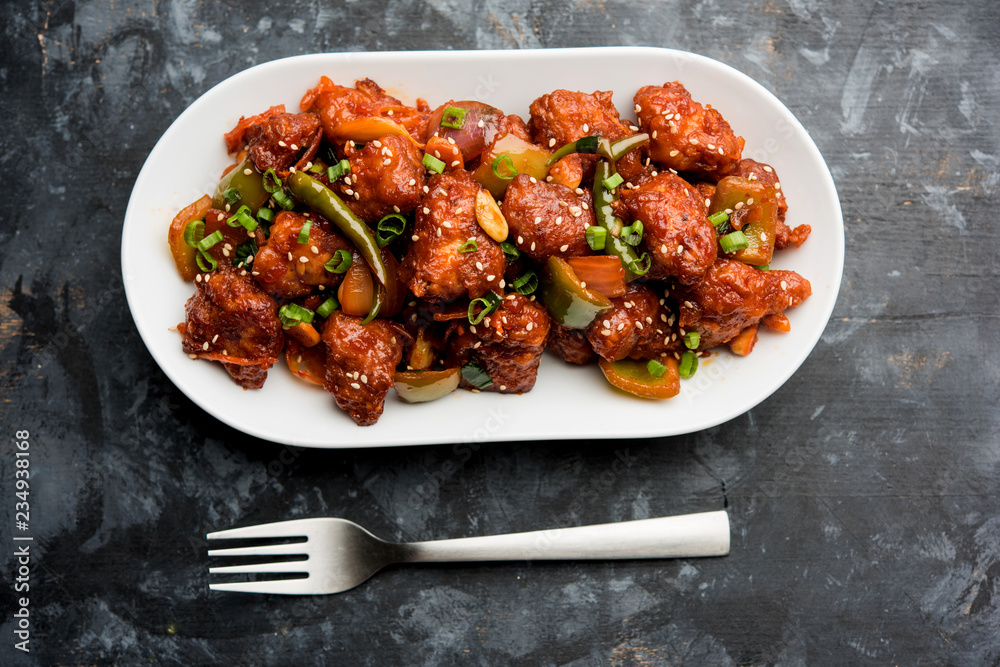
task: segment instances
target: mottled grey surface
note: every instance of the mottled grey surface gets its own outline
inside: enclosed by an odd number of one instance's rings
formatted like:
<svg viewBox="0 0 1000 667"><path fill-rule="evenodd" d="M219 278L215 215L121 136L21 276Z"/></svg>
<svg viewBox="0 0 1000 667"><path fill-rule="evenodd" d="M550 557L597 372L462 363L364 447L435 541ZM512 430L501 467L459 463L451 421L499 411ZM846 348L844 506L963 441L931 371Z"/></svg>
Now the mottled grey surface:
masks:
<svg viewBox="0 0 1000 667"><path fill-rule="evenodd" d="M1000 665L1000 397L997 209L1000 180L1000 4L993 2L838 2L819 0L681 3L416 0L355 2L211 3L194 0L18 3L5 1L0 41L0 153L7 203L0 211L0 527L4 553L0 664L214 664L837 665ZM618 44L659 45L691 50L733 65L778 94L810 131L833 171L843 201L848 256L841 296L827 333L799 372L775 396L733 422L691 436L645 441L497 444L469 452L448 447L346 451L299 451L252 439L221 425L187 400L156 367L133 327L120 286L118 237L130 188L149 150L176 115L212 85L250 65L282 56L325 50L520 48ZM637 518L725 507L732 513L733 553L725 559L648 562L424 566L392 569L341 596L297 599L209 593L204 533L218 527L312 515L352 517L389 539L428 539ZM14 651L14 430L31 430L32 654ZM634 463L618 476L605 474L624 451Z"/></svg>

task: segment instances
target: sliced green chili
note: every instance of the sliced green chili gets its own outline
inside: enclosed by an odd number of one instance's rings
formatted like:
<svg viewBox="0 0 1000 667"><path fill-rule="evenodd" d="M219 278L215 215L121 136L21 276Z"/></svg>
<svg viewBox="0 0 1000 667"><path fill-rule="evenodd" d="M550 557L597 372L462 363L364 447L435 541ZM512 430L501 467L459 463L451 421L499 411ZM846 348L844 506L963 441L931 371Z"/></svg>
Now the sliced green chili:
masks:
<svg viewBox="0 0 1000 667"><path fill-rule="evenodd" d="M600 139L600 137L596 135L581 138L575 141L564 145L551 155L546 162L546 166L551 166L564 157L574 153L579 153L592 154L597 152Z"/></svg>

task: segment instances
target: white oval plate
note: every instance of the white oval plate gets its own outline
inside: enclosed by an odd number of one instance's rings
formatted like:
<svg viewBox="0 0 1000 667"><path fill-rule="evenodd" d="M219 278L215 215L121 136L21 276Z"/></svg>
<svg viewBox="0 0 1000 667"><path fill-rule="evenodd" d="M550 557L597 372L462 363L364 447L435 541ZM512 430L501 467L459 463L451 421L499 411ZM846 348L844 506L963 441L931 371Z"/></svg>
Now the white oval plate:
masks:
<svg viewBox="0 0 1000 667"><path fill-rule="evenodd" d="M278 443L327 448L494 441L665 436L694 432L725 422L751 409L778 389L804 361L824 330L838 295L844 259L844 230L840 205L831 174L809 135L788 109L758 83L728 66L702 56L659 48L606 48L516 51L351 53L306 55L265 63L236 74L208 91L179 116L154 147L138 176L126 211L122 239L122 267L128 303L140 334L158 365L189 398L209 413L240 431ZM325 75L346 86L368 76L406 103L422 97L434 107L450 99L478 99L527 119L530 101L557 88L586 91L612 89L622 117L634 119L631 97L640 86L680 80L698 101L712 104L747 141L744 155L772 164L779 174L789 206L788 225L811 224L812 235L802 248L779 253L772 266L797 271L812 282L813 294L803 305L790 311L791 333L762 332L754 353L743 359L721 351L704 360L695 377L682 383L681 395L667 401L642 400L619 392L608 385L596 365L573 367L546 352L534 390L522 396L458 391L436 402L416 405L403 404L390 391L383 416L374 427L357 427L324 390L301 382L281 362L271 369L262 390L245 390L234 384L219 364L191 360L182 352L180 337L172 328L184 319L184 304L195 290L178 277L166 243L167 228L176 211L214 188L222 169L230 162L221 136L240 119L282 102L294 113L304 92Z"/></svg>

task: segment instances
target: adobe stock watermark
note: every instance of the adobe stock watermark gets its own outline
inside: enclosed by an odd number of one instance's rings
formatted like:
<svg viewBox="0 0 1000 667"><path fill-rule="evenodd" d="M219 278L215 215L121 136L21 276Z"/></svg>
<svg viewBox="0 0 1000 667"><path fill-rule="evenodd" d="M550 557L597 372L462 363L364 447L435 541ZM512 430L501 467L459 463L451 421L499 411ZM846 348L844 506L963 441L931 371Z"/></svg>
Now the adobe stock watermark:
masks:
<svg viewBox="0 0 1000 667"><path fill-rule="evenodd" d="M559 529L575 526L580 513L587 507L602 502L620 477L632 468L639 461L638 457L634 456L626 448L613 451L614 459L610 467L581 487L576 500L569 504L562 513L555 515L552 527L539 533L535 540L534 549L538 552L544 552L556 545Z"/></svg>
<svg viewBox="0 0 1000 667"><path fill-rule="evenodd" d="M450 457L441 463L435 471L425 473L426 481L412 488L407 497L407 506L413 510L418 510L436 497L439 491L481 448L481 443L488 441L507 424L510 418L501 405L490 409L482 424L460 443L456 443L452 448Z"/></svg>

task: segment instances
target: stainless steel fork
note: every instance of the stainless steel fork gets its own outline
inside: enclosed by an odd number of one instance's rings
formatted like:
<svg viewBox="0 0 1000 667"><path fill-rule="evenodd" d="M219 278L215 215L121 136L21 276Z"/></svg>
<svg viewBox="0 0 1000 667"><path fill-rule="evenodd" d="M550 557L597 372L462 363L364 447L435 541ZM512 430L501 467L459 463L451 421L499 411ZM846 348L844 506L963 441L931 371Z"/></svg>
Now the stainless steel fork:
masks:
<svg viewBox="0 0 1000 667"><path fill-rule="evenodd" d="M233 539L306 538L306 542L209 550L208 556L306 556L304 560L252 564L209 568L211 574L252 574L305 573L305 578L209 584L212 590L254 593L291 594L327 594L343 592L359 585L385 566L399 563L475 561L636 559L720 556L729 554L730 532L728 516L725 510L701 513L597 525L478 537L405 543L385 542L353 522L337 518L300 519L208 533L207 539Z"/></svg>

